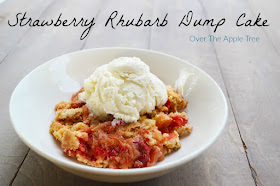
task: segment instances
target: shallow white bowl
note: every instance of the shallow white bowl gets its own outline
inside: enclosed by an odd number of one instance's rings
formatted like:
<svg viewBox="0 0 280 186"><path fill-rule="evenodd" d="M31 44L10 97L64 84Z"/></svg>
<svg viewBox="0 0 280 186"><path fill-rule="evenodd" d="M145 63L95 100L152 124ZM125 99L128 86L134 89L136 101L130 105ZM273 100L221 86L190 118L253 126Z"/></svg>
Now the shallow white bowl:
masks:
<svg viewBox="0 0 280 186"><path fill-rule="evenodd" d="M16 87L11 97L10 104L10 116L14 127L19 136L29 147L40 155L62 168L75 174L88 178L100 181L113 182L125 182L138 181L153 178L164 174L183 165L200 154L206 149L215 141L222 131L226 123L228 110L225 96L215 81L203 71L191 64L178 58L168 55L156 52L146 50L122 48L102 48L100 49L93 49L75 52L58 57L40 66L28 74ZM135 56L140 58L150 66L151 72L158 76L165 84L169 84L175 86L175 82L178 78L179 74L188 78L182 90L185 97L189 102L187 113L190 119L189 121L194 127L193 131L190 136L181 138L182 147L177 151L165 157L163 161L152 167L138 169L118 170L97 168L88 166L80 163L64 155L59 145L49 132L49 126L55 115L54 110L54 105L62 100L70 100L72 94L81 88L83 80L89 76L98 66L105 64L116 58L123 56Z"/></svg>

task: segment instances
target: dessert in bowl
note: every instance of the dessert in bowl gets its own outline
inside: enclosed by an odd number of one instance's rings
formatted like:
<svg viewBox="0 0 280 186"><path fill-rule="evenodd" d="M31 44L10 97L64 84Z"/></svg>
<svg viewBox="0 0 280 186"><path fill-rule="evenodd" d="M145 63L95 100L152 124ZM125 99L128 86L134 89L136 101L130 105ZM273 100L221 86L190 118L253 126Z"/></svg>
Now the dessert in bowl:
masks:
<svg viewBox="0 0 280 186"><path fill-rule="evenodd" d="M166 87L163 82L150 72L149 66L138 58L134 57L121 57L97 68L91 76L84 81L84 87L76 93L72 95L71 101L68 102L62 101L55 105L56 116L50 127L50 133L60 142L64 153L69 156L75 158L79 161L91 166L105 168L121 169L150 167L163 160L166 154L171 153L182 146L178 138L186 133L189 134L192 132L192 127L188 122L188 118L185 112L178 112L187 108L187 103L177 89L170 87Z"/></svg>
<svg viewBox="0 0 280 186"><path fill-rule="evenodd" d="M25 77L19 84L12 95L10 103L10 113L12 122L19 136L32 150L66 170L84 177L101 181L124 182L143 180L159 176L180 166L197 156L213 143L221 132L226 122L227 114L227 106L225 98L221 90L214 80L201 70L191 64L172 56L145 50L121 48L106 48L87 50L68 54L54 59L40 66ZM141 104L138 109L139 116L128 113L129 117L104 109L98 114L83 97L91 97L83 95L87 90L74 95L71 102L70 99L73 94L83 87L83 81L89 77L97 68L115 59L124 56L132 57L136 56L142 60L150 67L150 71L164 83L173 87L177 84L179 91L169 87L165 90L169 100L171 93L177 96L181 104L174 106L175 110L168 109L168 103L164 99L164 95L156 101L151 107ZM113 157L108 157L106 147L98 140L97 146L102 149L93 149L95 158L88 162L84 161L80 162L66 155L79 158L68 150L84 152L89 143L81 143L81 139L86 139L95 131L95 136L104 135L103 131L116 130L116 126L120 136L121 130L125 131L129 128L138 128L126 137L127 133L122 133L122 139L110 133L110 140L115 136L119 145L136 149L134 156L129 155L124 157L135 157L130 160L124 161L130 163L116 162ZM66 114L60 114L68 109L77 109L69 107L73 101L82 115L77 114L79 119L70 125L65 123L60 117ZM169 146L162 141L155 137L149 139L150 131L161 132L161 139L172 134L170 138L178 139L179 134L182 133L180 144L176 141L174 146ZM73 146L62 142L62 138L78 137L79 131L88 134L87 138L82 138L83 133L78 139L79 143ZM121 151L115 146L110 154L116 158L118 154L124 154L127 150ZM49 132L50 123L54 118L58 119L52 123L51 133L63 134L60 139L58 135L54 138ZM113 162L96 164L96 159L109 158ZM166 117L171 122L165 126L156 122ZM146 136L139 133L139 128L150 127ZM172 124L176 118L183 124L175 129ZM68 127L69 131L65 134L57 131L64 127ZM58 104L55 113L54 106L62 100L69 100L63 104ZM90 113L92 108L93 114L83 117L84 112ZM185 99L189 102L188 109L184 110L186 103ZM97 123L90 119L91 116L101 122ZM184 79L185 83L178 83L178 78ZM194 124L194 129L191 133L191 127L188 123ZM124 141L132 137L132 142ZM89 126L88 122L93 123L94 127ZM88 126L75 125L84 123ZM62 143L56 142L55 138L61 141ZM109 117L105 120L102 115ZM165 157L163 155L173 152ZM107 132L104 137L109 137ZM38 88L34 92L34 86ZM75 130L71 129L74 125ZM61 144L64 151L61 150Z"/></svg>

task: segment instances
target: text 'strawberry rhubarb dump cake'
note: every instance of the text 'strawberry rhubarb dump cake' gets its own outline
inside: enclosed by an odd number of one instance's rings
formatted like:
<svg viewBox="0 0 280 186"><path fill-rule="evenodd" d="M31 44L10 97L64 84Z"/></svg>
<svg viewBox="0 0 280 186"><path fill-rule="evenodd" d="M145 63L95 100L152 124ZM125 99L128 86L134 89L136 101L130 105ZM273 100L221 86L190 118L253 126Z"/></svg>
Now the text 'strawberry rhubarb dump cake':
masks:
<svg viewBox="0 0 280 186"><path fill-rule="evenodd" d="M61 142L61 146L64 153L86 164L96 167L120 169L148 167L155 165L158 161L162 161L165 155L181 147L179 136L192 133L192 127L188 122L188 118L185 112L179 112L186 108L188 103L177 90L169 86L165 86L155 75L151 73L149 67L138 58L122 57L98 68L89 78L84 81L84 87L72 96L71 101L67 102L62 101L55 106L56 116L50 127L50 132L55 138Z"/></svg>

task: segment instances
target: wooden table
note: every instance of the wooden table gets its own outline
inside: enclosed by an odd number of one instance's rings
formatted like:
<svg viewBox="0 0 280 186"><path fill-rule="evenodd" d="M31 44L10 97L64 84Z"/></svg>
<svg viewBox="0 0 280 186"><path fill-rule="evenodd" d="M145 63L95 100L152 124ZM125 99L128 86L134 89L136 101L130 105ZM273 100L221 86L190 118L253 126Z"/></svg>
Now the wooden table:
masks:
<svg viewBox="0 0 280 186"><path fill-rule="evenodd" d="M113 47L122 46L148 49L162 52L176 56L189 61L202 69L215 79L222 88L228 100L229 108L229 116L227 126L217 141L201 155L177 170L158 178L132 184L135 185L280 185L280 127L279 123L280 117L280 25L278 20L280 16L278 0L263 1L259 0L211 0L185 1L181 0L173 1L151 1L147 0L137 1L100 1L86 0L82 1L72 0L8 0L0 5L0 108L0 119L1 123L0 136L0 185L107 185L107 183L96 182L73 175L61 169L39 156L27 147L18 137L11 125L8 110L10 96L17 83L28 73L33 69L48 60L63 54L84 49L100 47ZM261 40L256 43L248 42L236 43L218 42L189 42L190 35L200 36L207 36L214 33L212 27L178 27L178 23L189 10L193 10L194 18L214 18L218 20L225 17L227 22L217 30L215 36L258 36ZM80 36L85 28L72 26L66 27L8 27L7 20L15 21L15 15L20 12L27 12L27 16L36 19L54 19L62 12L64 18L71 20L74 16L78 18L84 17L90 19L94 16L96 23L85 40L80 40ZM119 27L113 29L104 25L110 14L115 10L129 18L138 18L142 12L146 18L154 19L158 17L162 18L168 13L168 25L164 27ZM245 12L248 18L255 19L260 11L262 18L268 19L270 27L236 27L235 23L238 17Z"/></svg>

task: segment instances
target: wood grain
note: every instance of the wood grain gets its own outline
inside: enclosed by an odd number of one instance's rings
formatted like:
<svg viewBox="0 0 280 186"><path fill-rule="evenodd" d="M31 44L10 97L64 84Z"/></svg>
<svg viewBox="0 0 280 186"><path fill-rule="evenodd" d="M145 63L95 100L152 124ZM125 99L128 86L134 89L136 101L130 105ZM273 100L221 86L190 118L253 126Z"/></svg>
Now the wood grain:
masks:
<svg viewBox="0 0 280 186"><path fill-rule="evenodd" d="M223 90L226 96L227 93L216 55L212 44L208 42L198 43L193 43L189 41L189 36L193 35L198 36L206 36L211 33L207 27L181 27L174 29L179 24L180 20L188 11L184 7L191 7L196 17L205 19L204 10L199 2L194 2L178 1L177 5L166 8L161 8L155 15L165 14L166 12L170 12L170 25L164 29L159 28L153 29L151 44L151 49L160 51L174 55L186 60L196 65L208 73L212 77L214 78ZM190 164L193 172L198 167L203 167L198 171L203 172L207 175L207 173L211 168L215 167L215 173L212 175L218 175L223 174L223 176L217 178L210 176L209 177L205 176L202 180L195 180L198 185L212 184L215 185L229 185L232 183L239 185L250 185L254 184L241 143L237 126L233 116L231 108L229 108L229 120L226 130L216 143L207 151L204 154L205 158L203 159L203 163L197 164L193 162L188 163ZM201 164L209 162L216 162L211 166L201 166ZM176 45L176 49L172 47ZM232 170L229 172L225 171L227 170ZM236 157L231 157L232 154Z"/></svg>
<svg viewBox="0 0 280 186"><path fill-rule="evenodd" d="M275 185L279 184L280 167L279 134L278 136L279 127L276 122L280 114L278 107L280 98L279 91L280 87L278 81L280 77L279 51L280 47L279 36L278 10L279 4L276 0L270 2L232 0L223 1L213 0L187 1L177 0L171 3L167 1L128 1L92 1L88 0L83 2L62 0L53 2L40 17L44 19L55 18L61 11L64 17L69 19L80 16L91 18L96 15L98 24L95 25L87 39L80 42L79 37L85 28L63 27L34 28L26 30L16 30L7 38L16 37L9 43L0 38L0 58L4 59L0 67L0 83L4 88L0 90L1 97L0 102L1 108L8 108L8 102L13 89L19 81L23 77L34 68L46 61L62 54L86 48L119 46L143 48L150 49L174 55L195 64L214 78L227 96L229 105L229 118L226 128L223 133L213 145L201 155L181 168L164 176L150 180L128 184L112 184L92 181L76 176L61 169L31 151L26 157L25 162L21 163L26 154L28 149L19 139L11 127L7 109L0 109L1 126L0 133L1 148L0 153L0 185L9 184L19 167L19 171L13 181L13 185ZM206 36L213 33L213 29L205 27L177 27L181 17L192 9L196 18L212 17L218 19L226 16L228 24L218 29L216 36L228 35L232 36L248 34L261 37L261 43L237 43L233 44L221 43L191 43L188 39L189 35ZM129 18L137 18L142 12L147 17L163 17L168 11L169 25L163 28L116 28L104 27L105 21L114 10L118 10L120 14L124 14ZM245 11L248 17L253 17L262 11L264 16L271 20L274 24L264 29L260 28L238 28L234 24L239 15ZM43 5L38 2L38 8L34 10L34 16L39 15ZM11 15L9 11L0 6L0 16L3 9ZM10 33L6 30L0 31L0 35ZM11 5L15 5L17 0L10 0Z"/></svg>
<svg viewBox="0 0 280 186"><path fill-rule="evenodd" d="M3 145L0 152L1 161L0 166L0 185L5 185L10 183L17 170L26 154L28 149L17 136L12 128L9 117L8 109L1 109L4 108L9 108L9 101L11 93L21 79L30 71L41 64L50 59L60 55L81 49L85 41L86 40L81 41L80 36L84 29L81 27L45 27L41 28L35 27L28 31L24 38L23 37L16 47L5 59L0 66L0 82L1 86L6 88L0 89L0 93L1 97L0 102L1 108L0 112L1 130L0 140ZM55 1L42 15L39 19L48 19L57 17L62 12L63 16L69 20L73 19L73 15L81 15L90 19L97 14L101 5L98 1L85 1L85 4L81 4L77 1ZM86 11L82 14L76 13L82 11Z"/></svg>
<svg viewBox="0 0 280 186"><path fill-rule="evenodd" d="M14 0L9 0L0 5L0 42L0 65L3 60L11 51L19 41L25 34L30 28L31 27L10 27L8 24L8 19L12 25L16 23L16 15L17 13L21 13L28 12L27 16L33 18L31 19L35 19L39 17L44 10L48 7L52 0L20 0L22 1Z"/></svg>
<svg viewBox="0 0 280 186"><path fill-rule="evenodd" d="M279 29L279 23L274 21L269 28L252 27L248 28L244 27L237 28L237 27L228 25L223 28L224 32L233 35L243 35L257 36L261 39L259 43L240 43L238 46L225 43L222 45L214 43L214 47L223 73L224 80L226 83L231 102L244 144L247 148L247 154L253 176L257 185L278 185L280 181L279 174L280 176L280 159L280 146L278 142L280 139L278 132L280 128L277 122L280 118L280 112L278 108L280 102L279 95L280 85L278 81L280 78L280 69L278 48L274 48L279 46L279 37L273 33ZM217 2L219 11L215 11L211 9L206 9L207 15L217 17L227 14L228 10L221 7L231 7L237 11L233 12L228 17L231 22L238 16L245 11L248 18L255 20L257 15L255 12L251 12L251 8L247 1L232 1L228 4L218 3L218 1L211 2L211 4ZM266 10L262 9L263 18L275 18L279 17L278 6L279 2L274 1L266 5ZM209 2L203 1L204 8L210 6ZM256 1L252 4L265 5L259 1ZM275 35L275 38L272 42L271 40ZM259 8L254 10L258 12ZM273 15L267 12L273 12Z"/></svg>
<svg viewBox="0 0 280 186"><path fill-rule="evenodd" d="M261 29L263 30L263 34L267 37L267 40L271 42L273 48L280 56L280 22L278 21L279 15L279 11L277 7L279 7L280 6L280 2L276 0L273 0L268 3L264 1L258 0L248 0L248 2L247 6L249 7L250 11L255 18L260 12L262 16L262 17L268 20L268 21L271 26Z"/></svg>
<svg viewBox="0 0 280 186"><path fill-rule="evenodd" d="M148 27L123 27L119 26L114 29L109 25L105 27L105 24L112 12L118 11L118 15L117 18L120 18L123 14L125 17L125 19L137 19L143 12L143 21L146 17L146 19L152 18L153 8L153 3L145 0L137 0L132 2L128 0L122 1L124 0L119 0L115 1L111 1L110 3L106 3L103 8L98 17L98 23L95 28L92 32L84 48L87 49L91 48L108 47L122 47L143 48L147 48L149 44L149 40L151 29ZM113 22L114 26L117 23L118 19Z"/></svg>
<svg viewBox="0 0 280 186"><path fill-rule="evenodd" d="M29 1L24 0L20 1L14 0L9 0L0 5L0 68L1 86L6 87L1 89L0 93L1 97L1 103L0 118L1 122L0 137L1 144L0 157L0 185L8 185L15 175L18 170L19 165L22 163L24 157L27 153L28 149L17 136L12 128L10 124L8 113L8 109L2 109L4 108L8 108L8 102L10 95L11 90L14 88L15 84L13 84L9 87L5 85L10 82L3 83L2 81L6 81L7 76L3 76L2 71L6 69L1 64L6 56L10 53L13 48L29 29L28 27L22 28L12 28L8 26L7 21L14 18L17 13L23 11L28 11L30 16L37 18L47 7L51 1L44 1L44 4L42 0L36 1L33 0Z"/></svg>
<svg viewBox="0 0 280 186"><path fill-rule="evenodd" d="M172 184L177 185L230 185L233 183L240 185L254 185L254 184L244 151L234 119L231 111L228 125L223 134L214 145L199 157L185 165L184 167L170 174L151 180L141 182L133 183L133 185L168 185ZM87 48L109 46L129 46L153 49L175 55L188 60L205 70L217 80L220 85L224 88L223 82L212 45L208 44L203 44L196 46L187 45L185 39L187 34L196 30L174 29L175 26L171 23L170 27L162 29L160 28L151 30L147 29L120 28L115 30L107 29L102 25L96 27L91 34L85 46ZM14 182L16 186L19 183L39 185L75 185L79 183L85 185L112 185L88 180L69 174L31 152L28 156ZM160 16L168 11L173 16L170 20L180 17L186 12L179 5L169 6L169 9L161 8L155 1L155 4L133 4L136 8L132 11L122 8L117 1L106 5L100 13L98 18L103 22L115 8L129 16L137 15L138 12L145 11L145 15L152 17L156 15ZM199 4L195 4L195 10L198 14L202 14L202 10ZM181 50L172 47L177 45ZM205 51L205 55L201 55L201 51ZM128 1L127 7L131 6ZM190 4L186 4L183 6L190 6ZM157 7L155 10L151 7ZM200 32L205 32L205 29ZM52 173L48 174L50 170Z"/></svg>

